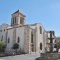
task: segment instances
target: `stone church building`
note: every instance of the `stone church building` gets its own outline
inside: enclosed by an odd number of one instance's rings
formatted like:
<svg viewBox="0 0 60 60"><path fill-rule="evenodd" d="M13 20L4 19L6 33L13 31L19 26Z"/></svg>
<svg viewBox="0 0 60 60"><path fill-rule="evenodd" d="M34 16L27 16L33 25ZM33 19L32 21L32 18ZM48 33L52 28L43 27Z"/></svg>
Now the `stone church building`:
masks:
<svg viewBox="0 0 60 60"><path fill-rule="evenodd" d="M14 43L18 43L19 45L19 50L20 50L26 53L38 52L42 53L46 52L46 46L47 48L46 40L47 40L46 36L46 32L42 24L38 23L32 24L25 24L25 20L26 22L25 17L27 17L23 14L18 10L19 11L14 12L11 16L11 25L5 24L0 25L0 40L4 42L6 45L6 49L8 50L12 50L12 47ZM48 46L48 48L49 48L49 47Z"/></svg>

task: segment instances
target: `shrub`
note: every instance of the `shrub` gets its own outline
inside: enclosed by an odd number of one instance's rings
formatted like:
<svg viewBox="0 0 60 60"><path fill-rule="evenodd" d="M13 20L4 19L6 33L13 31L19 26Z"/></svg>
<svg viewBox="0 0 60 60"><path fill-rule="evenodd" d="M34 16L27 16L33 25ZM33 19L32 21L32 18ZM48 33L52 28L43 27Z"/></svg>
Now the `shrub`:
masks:
<svg viewBox="0 0 60 60"><path fill-rule="evenodd" d="M18 48L19 48L19 44L18 43L14 43L12 48L16 50L16 53Z"/></svg>
<svg viewBox="0 0 60 60"><path fill-rule="evenodd" d="M2 42L0 40L0 52L4 52L6 47L6 45Z"/></svg>

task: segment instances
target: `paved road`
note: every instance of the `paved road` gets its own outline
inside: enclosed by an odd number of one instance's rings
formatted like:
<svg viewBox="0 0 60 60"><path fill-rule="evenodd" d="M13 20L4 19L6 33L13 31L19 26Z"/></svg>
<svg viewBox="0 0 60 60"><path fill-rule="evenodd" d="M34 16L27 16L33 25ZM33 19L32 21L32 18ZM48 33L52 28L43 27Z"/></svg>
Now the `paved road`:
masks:
<svg viewBox="0 0 60 60"><path fill-rule="evenodd" d="M3 57L1 58L0 56L0 60L35 60L35 58L40 56L40 54L26 54L24 55L19 55L15 56Z"/></svg>

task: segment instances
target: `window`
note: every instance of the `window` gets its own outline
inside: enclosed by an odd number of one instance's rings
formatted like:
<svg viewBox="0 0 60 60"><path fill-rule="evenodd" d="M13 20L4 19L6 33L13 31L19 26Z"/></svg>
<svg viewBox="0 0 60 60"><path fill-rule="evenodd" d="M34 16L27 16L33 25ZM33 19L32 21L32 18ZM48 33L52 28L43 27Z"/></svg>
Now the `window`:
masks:
<svg viewBox="0 0 60 60"><path fill-rule="evenodd" d="M14 16L13 18L13 25L14 23Z"/></svg>
<svg viewBox="0 0 60 60"><path fill-rule="evenodd" d="M15 18L15 24L16 22L16 16Z"/></svg>
<svg viewBox="0 0 60 60"><path fill-rule="evenodd" d="M40 50L42 50L42 43L40 43Z"/></svg>
<svg viewBox="0 0 60 60"><path fill-rule="evenodd" d="M1 33L3 31L1 30L0 30Z"/></svg>
<svg viewBox="0 0 60 60"><path fill-rule="evenodd" d="M0 31L1 33L1 29Z"/></svg>
<svg viewBox="0 0 60 60"><path fill-rule="evenodd" d="M31 31L31 43L33 43L33 33Z"/></svg>
<svg viewBox="0 0 60 60"><path fill-rule="evenodd" d="M56 39L55 42L56 44Z"/></svg>
<svg viewBox="0 0 60 60"><path fill-rule="evenodd" d="M42 27L40 25L40 34L42 34Z"/></svg>
<svg viewBox="0 0 60 60"><path fill-rule="evenodd" d="M35 45L31 44L31 49L32 53L34 50L34 46Z"/></svg>
<svg viewBox="0 0 60 60"><path fill-rule="evenodd" d="M17 41L19 44L20 40L20 39L19 36Z"/></svg>
<svg viewBox="0 0 60 60"><path fill-rule="evenodd" d="M1 38L1 41L3 41L3 35Z"/></svg>
<svg viewBox="0 0 60 60"><path fill-rule="evenodd" d="M57 44L56 45L55 43L54 48L57 48Z"/></svg>
<svg viewBox="0 0 60 60"><path fill-rule="evenodd" d="M10 38L8 38L8 43L10 43Z"/></svg>
<svg viewBox="0 0 60 60"><path fill-rule="evenodd" d="M4 31L5 33L5 28Z"/></svg>
<svg viewBox="0 0 60 60"><path fill-rule="evenodd" d="M52 32L54 37L55 34L54 31Z"/></svg>
<svg viewBox="0 0 60 60"><path fill-rule="evenodd" d="M20 24L23 24L24 22L24 18L22 16L20 19Z"/></svg>

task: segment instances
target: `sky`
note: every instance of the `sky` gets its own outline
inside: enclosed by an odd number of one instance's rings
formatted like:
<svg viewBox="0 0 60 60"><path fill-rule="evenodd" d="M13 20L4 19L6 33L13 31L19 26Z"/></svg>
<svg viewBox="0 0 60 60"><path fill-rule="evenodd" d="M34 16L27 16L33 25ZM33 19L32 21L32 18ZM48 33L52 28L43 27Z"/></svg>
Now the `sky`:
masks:
<svg viewBox="0 0 60 60"><path fill-rule="evenodd" d="M11 19L11 14L18 10L19 9L24 15L25 13L26 19L25 17L26 21L26 24L29 24L40 23L44 26L45 30L48 30L46 31L50 30L54 30L55 31L55 35L58 36L60 36L60 0L0 0L0 25L4 23L6 23L10 25Z"/></svg>

